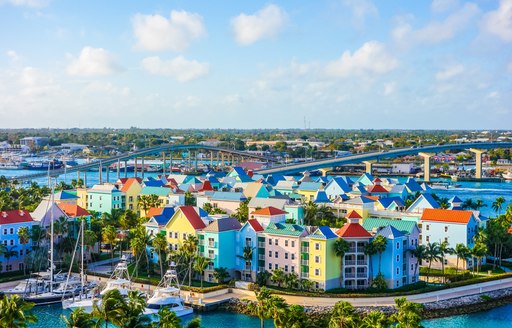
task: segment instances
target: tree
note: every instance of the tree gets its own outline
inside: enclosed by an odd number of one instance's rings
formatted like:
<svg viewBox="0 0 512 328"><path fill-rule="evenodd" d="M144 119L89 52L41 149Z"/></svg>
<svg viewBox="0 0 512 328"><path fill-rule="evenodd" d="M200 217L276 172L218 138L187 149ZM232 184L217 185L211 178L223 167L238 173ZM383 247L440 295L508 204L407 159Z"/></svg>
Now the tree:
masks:
<svg viewBox="0 0 512 328"><path fill-rule="evenodd" d="M214 271L213 275L217 282L221 284L225 282L225 281L229 276L229 272L228 274L227 268L223 267L218 267L220 268L215 268Z"/></svg>
<svg viewBox="0 0 512 328"><path fill-rule="evenodd" d="M465 245L461 243L457 244L454 250L454 254L456 255L456 272L458 275L459 265L459 259L463 259L466 260L471 254L471 253L468 247Z"/></svg>
<svg viewBox="0 0 512 328"><path fill-rule="evenodd" d="M159 233L153 238L152 242L152 246L157 250L159 259L160 271L161 276L165 275L164 274L163 265L163 259L164 259L168 244L165 235L161 233Z"/></svg>
<svg viewBox="0 0 512 328"><path fill-rule="evenodd" d="M462 209L467 210L475 209L475 205L472 199L473 198L468 198L461 204Z"/></svg>
<svg viewBox="0 0 512 328"><path fill-rule="evenodd" d="M453 249L448 247L449 244L446 240L439 245L439 250L441 257L441 264L442 268L443 282L445 282L445 256L448 254L453 254L454 252L454 250Z"/></svg>
<svg viewBox="0 0 512 328"><path fill-rule="evenodd" d="M30 233L28 227L20 227L17 234L19 239L19 243L22 245L22 250L23 254L26 254L25 247L25 245L29 243L30 241ZM26 268L24 264L23 269L24 276L26 273Z"/></svg>
<svg viewBox="0 0 512 328"><path fill-rule="evenodd" d="M111 271L113 268L114 248L117 238L117 230L114 226L110 225L108 225L102 229L102 234L104 242L108 243L110 245L111 253Z"/></svg>
<svg viewBox="0 0 512 328"><path fill-rule="evenodd" d="M143 315L146 304L146 299L144 294L138 291L132 290L128 292L128 298L125 300L123 300L124 304L124 314L121 320L120 324L121 328L149 328L151 320L148 316Z"/></svg>
<svg viewBox="0 0 512 328"><path fill-rule="evenodd" d="M243 254L242 256L238 256L240 257L244 260L246 265L249 264L249 267L252 267L253 249L251 246L245 246L243 249ZM246 271L245 269L244 271Z"/></svg>
<svg viewBox="0 0 512 328"><path fill-rule="evenodd" d="M18 295L15 294L10 296L4 295L0 300L0 327L11 328L27 328L29 324L36 323L38 320L36 316L31 311L35 303L26 302Z"/></svg>
<svg viewBox="0 0 512 328"><path fill-rule="evenodd" d="M303 307L299 305L293 305L287 306L286 303L276 302L274 299L272 303L275 307L274 314L274 322L276 327L291 328L300 328L305 326L305 322L307 321L307 317Z"/></svg>
<svg viewBox="0 0 512 328"><path fill-rule="evenodd" d="M265 321L263 320L271 318L270 304L270 300L271 296L270 290L263 286L259 291L255 291L256 303L250 303L249 308L253 314L257 316L260 320L260 328L264 328Z"/></svg>
<svg viewBox="0 0 512 328"><path fill-rule="evenodd" d="M366 315L361 321L360 325L358 326L361 328L388 328L389 326L389 321L387 316L383 313L379 311L372 311Z"/></svg>
<svg viewBox="0 0 512 328"><path fill-rule="evenodd" d="M66 328L90 328L94 327L95 323L93 319L91 314L85 312L83 308L77 308L71 312L69 316L61 315L61 319L64 321Z"/></svg>
<svg viewBox="0 0 512 328"><path fill-rule="evenodd" d="M200 275L200 279L201 289L203 288L204 272L210 263L210 259L207 258L202 256L199 256L195 259L194 264L194 270L198 272Z"/></svg>
<svg viewBox="0 0 512 328"><path fill-rule="evenodd" d="M114 289L106 292L103 296L101 302L97 303L93 303L93 309L92 314L93 318L97 319L97 326L95 327L100 327L101 324L104 324L105 328L108 328L109 323L120 326L122 323L125 316L125 303L123 297L118 289Z"/></svg>
<svg viewBox="0 0 512 328"><path fill-rule="evenodd" d="M481 260L487 253L487 249L486 245L482 242L478 241L479 242L476 242L471 250L471 255L477 259L477 273L479 273L481 264Z"/></svg>
<svg viewBox="0 0 512 328"><path fill-rule="evenodd" d="M197 202L195 197L194 196L191 192L187 191L184 196L185 200L185 205L190 206L196 206Z"/></svg>
<svg viewBox="0 0 512 328"><path fill-rule="evenodd" d="M391 320L397 324L393 327L402 328L421 328L421 312L423 305L415 303L409 301L404 297L401 298L396 298L395 301L397 312L391 316Z"/></svg>
<svg viewBox="0 0 512 328"><path fill-rule="evenodd" d="M197 255L198 249L199 241L197 237L193 235L188 235L181 249L187 260L189 265L188 272L188 283L190 287L191 285L192 269L193 263Z"/></svg>
<svg viewBox="0 0 512 328"><path fill-rule="evenodd" d="M138 208L144 211L144 215L145 213L146 215L150 208L160 206L160 201L157 195L152 194L150 195L140 195L138 201Z"/></svg>
<svg viewBox="0 0 512 328"><path fill-rule="evenodd" d="M248 205L250 201L251 198L249 196L249 198L241 202L240 201L240 206L233 215L233 217L237 218L239 221L243 223L247 221L249 217L249 210Z"/></svg>
<svg viewBox="0 0 512 328"><path fill-rule="evenodd" d="M334 252L336 256L340 257L340 272L343 272L343 269L344 257L346 253L349 250L350 246L349 242L341 238L337 238L333 246L334 248ZM340 279L344 279L341 277L340 275Z"/></svg>
<svg viewBox="0 0 512 328"><path fill-rule="evenodd" d="M159 310L158 315L159 321L153 324L153 328L180 328L181 326L181 319L177 316L175 312L167 308L163 308Z"/></svg>
<svg viewBox="0 0 512 328"><path fill-rule="evenodd" d="M496 198L496 199L492 204L492 208L496 213L497 211L497 217L501 216L500 215L500 213L503 207L503 205L506 201L504 197L502 196L500 196Z"/></svg>
<svg viewBox="0 0 512 328"><path fill-rule="evenodd" d="M436 242L432 243L428 243L426 251L427 253L427 258L426 258L429 262L428 270L427 275L427 282L429 281L429 277L431 268L433 262L441 261L442 260L442 256L439 244Z"/></svg>
<svg viewBox="0 0 512 328"><path fill-rule="evenodd" d="M382 253L386 250L387 246L387 238L381 235L379 235L373 239L372 242L374 244L375 250L378 254L379 255L378 270L379 275L381 272L381 261Z"/></svg>
<svg viewBox="0 0 512 328"><path fill-rule="evenodd" d="M475 210L479 210L484 207L487 207L487 203L486 205L481 199L478 199L474 204L474 208Z"/></svg>
<svg viewBox="0 0 512 328"><path fill-rule="evenodd" d="M329 323L329 328L355 328L359 326L359 321L360 321L359 317L354 308L349 302L341 301L336 303L332 311L331 317Z"/></svg>
<svg viewBox="0 0 512 328"><path fill-rule="evenodd" d="M312 225L312 223L316 220L318 211L318 206L315 202L310 201L305 205L304 210L304 223L307 225Z"/></svg>
<svg viewBox="0 0 512 328"><path fill-rule="evenodd" d="M414 277L416 277L416 273L417 275L419 265L421 265L423 260L427 259L428 257L427 247L424 245L418 245L415 249L411 250L413 256L416 257L417 261L414 270Z"/></svg>
<svg viewBox="0 0 512 328"><path fill-rule="evenodd" d="M373 279L373 271L372 256L378 253L373 242L369 242L366 246L364 250L365 255L368 256L369 260L369 271L370 285Z"/></svg>
<svg viewBox="0 0 512 328"><path fill-rule="evenodd" d="M293 289L298 285L299 279L298 275L296 273L292 272L293 273L285 274L284 277L283 281L285 286L289 289Z"/></svg>
<svg viewBox="0 0 512 328"><path fill-rule="evenodd" d="M3 253L4 258L7 260L7 265L9 265L10 258L14 257L18 257L18 251L16 251L17 246L13 246L9 247L6 247L6 249Z"/></svg>
<svg viewBox="0 0 512 328"><path fill-rule="evenodd" d="M137 214L133 211L129 210L127 210L121 215L120 220L120 227L124 230L128 230L139 225L139 218Z"/></svg>
<svg viewBox="0 0 512 328"><path fill-rule="evenodd" d="M284 281L284 278L285 274L283 270L279 268L274 270L273 270L270 278L272 281L278 285L278 287L281 287L281 285Z"/></svg>
<svg viewBox="0 0 512 328"><path fill-rule="evenodd" d="M265 270L266 271L261 271L256 274L256 281L259 286L265 286L267 283L268 279L270 279L271 273Z"/></svg>

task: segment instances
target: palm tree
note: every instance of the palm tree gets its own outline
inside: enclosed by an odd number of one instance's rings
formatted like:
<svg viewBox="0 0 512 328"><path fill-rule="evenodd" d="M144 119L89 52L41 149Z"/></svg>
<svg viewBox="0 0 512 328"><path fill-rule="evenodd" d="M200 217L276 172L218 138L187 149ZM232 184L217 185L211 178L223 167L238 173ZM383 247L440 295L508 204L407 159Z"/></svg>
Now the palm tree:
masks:
<svg viewBox="0 0 512 328"><path fill-rule="evenodd" d="M492 204L492 209L499 214L496 216L499 217L504 203L506 202L505 198L502 196L500 196L496 198L496 199Z"/></svg>
<svg viewBox="0 0 512 328"><path fill-rule="evenodd" d="M471 255L477 259L477 274L478 274L480 270L481 260L487 253L487 248L484 242L476 242L471 250Z"/></svg>
<svg viewBox="0 0 512 328"><path fill-rule="evenodd" d="M117 231L115 227L111 225L108 225L102 229L102 234L104 242L110 244L111 252L111 271L113 268L114 248L117 238Z"/></svg>
<svg viewBox="0 0 512 328"><path fill-rule="evenodd" d="M299 305L293 305L287 306L287 303L277 302L275 300L271 303L277 308L274 311L274 322L276 327L291 328L299 328L303 327L307 319L306 314L303 307Z"/></svg>
<svg viewBox="0 0 512 328"><path fill-rule="evenodd" d="M144 215L146 215L149 209L153 207L158 207L160 204L160 200L159 200L157 195L151 194L153 195L140 195L138 201L138 205L139 209L143 209Z"/></svg>
<svg viewBox="0 0 512 328"><path fill-rule="evenodd" d="M194 270L198 272L200 275L200 279L201 289L203 288L204 272L210 263L210 259L202 256L199 256L195 259L194 264Z"/></svg>
<svg viewBox="0 0 512 328"><path fill-rule="evenodd" d="M177 316L175 312L167 308L163 308L159 310L158 315L158 319L159 317L158 323L154 323L154 327L167 328L174 328L181 327L181 319Z"/></svg>
<svg viewBox="0 0 512 328"><path fill-rule="evenodd" d="M311 290L313 286L313 282L307 279L301 279L299 282L300 289L304 291L309 291Z"/></svg>
<svg viewBox="0 0 512 328"><path fill-rule="evenodd" d="M388 328L389 326L389 321L387 316L383 313L379 311L372 311L366 315L361 321L360 328Z"/></svg>
<svg viewBox="0 0 512 328"><path fill-rule="evenodd" d="M461 208L465 210L469 210L474 209L475 204L471 198L468 198L462 203Z"/></svg>
<svg viewBox="0 0 512 328"><path fill-rule="evenodd" d="M471 253L468 247L462 243L458 243L460 244L457 244L454 250L454 254L456 255L456 274L458 274L459 266L459 259L463 259L466 260L471 254Z"/></svg>
<svg viewBox="0 0 512 328"><path fill-rule="evenodd" d="M329 328L355 328L359 326L360 319L353 306L349 302L343 301L338 301L335 305L332 311L331 316L329 323Z"/></svg>
<svg viewBox="0 0 512 328"><path fill-rule="evenodd" d="M305 205L304 210L304 224L308 225L312 225L315 221L317 217L318 211L318 206L315 202L310 201Z"/></svg>
<svg viewBox="0 0 512 328"><path fill-rule="evenodd" d="M98 237L94 231L90 230L86 230L84 233L84 245L88 254L89 254L89 259L91 256L91 251L92 249L96 244L98 240Z"/></svg>
<svg viewBox="0 0 512 328"><path fill-rule="evenodd" d="M193 235L188 235L181 249L184 253L189 264L188 273L188 285L191 286L192 270L193 263L197 255L199 241L197 237Z"/></svg>
<svg viewBox="0 0 512 328"><path fill-rule="evenodd" d="M478 199L474 204L474 208L475 210L479 210L484 207L487 207L487 203L486 205L481 199Z"/></svg>
<svg viewBox="0 0 512 328"><path fill-rule="evenodd" d="M146 299L144 294L138 291L131 290L128 294L128 298L125 302L125 306L124 309L125 313L122 319L120 324L121 328L149 328L151 320L148 316L143 315L144 310L146 305Z"/></svg>
<svg viewBox="0 0 512 328"><path fill-rule="evenodd" d="M397 324L393 327L404 328L412 328L421 327L421 311L424 305L415 303L409 301L404 297L400 298L396 298L395 301L397 312L391 316L391 320Z"/></svg>
<svg viewBox="0 0 512 328"><path fill-rule="evenodd" d="M286 288L291 289L295 288L297 285L299 281L299 278L297 274L295 273L288 273L290 274L285 274L284 277L283 281L286 287Z"/></svg>
<svg viewBox="0 0 512 328"><path fill-rule="evenodd" d="M386 250L387 246L387 238L381 235L379 235L373 239L372 242L374 244L375 250L379 255L378 270L379 276L381 273L381 263L382 253Z"/></svg>
<svg viewBox="0 0 512 328"><path fill-rule="evenodd" d="M18 295L12 295L9 297L5 294L0 301L0 327L11 328L27 328L29 324L35 323L38 321L37 317L33 314L31 310L35 304L33 303L26 302Z"/></svg>
<svg viewBox="0 0 512 328"><path fill-rule="evenodd" d="M270 290L263 286L259 291L255 290L255 294L257 302L255 303L250 303L249 308L253 314L257 316L260 320L260 328L264 328L265 321L263 320L271 318L270 303L271 295Z"/></svg>
<svg viewBox="0 0 512 328"><path fill-rule="evenodd" d="M123 297L118 289L114 289L107 292L103 295L102 300L99 304L95 303L93 305L93 309L92 314L93 318L97 319L96 326L97 328L101 327L101 324L104 324L105 328L108 328L109 323L120 326L122 323L126 313L125 312L126 303L124 301Z"/></svg>
<svg viewBox="0 0 512 328"><path fill-rule="evenodd" d="M15 257L17 258L18 256L18 251L14 250L18 247L16 246L12 246L10 247L6 247L6 249L3 253L4 257L7 261L7 265L9 265L10 258Z"/></svg>
<svg viewBox="0 0 512 328"><path fill-rule="evenodd" d="M223 267L218 267L220 268L215 268L214 271L213 275L217 282L221 284L225 282L226 278L230 277L229 276L229 272L228 274L227 268Z"/></svg>
<svg viewBox="0 0 512 328"><path fill-rule="evenodd" d="M419 265L421 265L423 260L427 259L428 258L427 247L424 245L418 245L415 249L411 250L413 256L415 256L417 260L414 270L414 277L416 277Z"/></svg>
<svg viewBox="0 0 512 328"><path fill-rule="evenodd" d="M426 253L427 251L427 258L425 258L429 261L429 265L427 275L427 282L429 281L429 277L431 269L432 263L436 261L442 261L442 256L439 244L436 242L432 243L428 243Z"/></svg>
<svg viewBox="0 0 512 328"><path fill-rule="evenodd" d="M282 269L279 268L274 270L273 269L270 279L280 287L284 280L285 273L284 272Z"/></svg>
<svg viewBox="0 0 512 328"><path fill-rule="evenodd" d="M66 328L90 328L94 327L95 323L93 319L91 314L85 312L83 308L78 308L73 310L69 316L61 315L61 319L64 321Z"/></svg>
<svg viewBox="0 0 512 328"><path fill-rule="evenodd" d="M19 242L22 246L22 251L24 255L25 253L25 245L29 243L30 241L30 233L28 227L20 227L17 234L19 239ZM23 267L24 275L26 274L26 269L24 265Z"/></svg>
<svg viewBox="0 0 512 328"><path fill-rule="evenodd" d="M445 241L441 243L440 242L439 249L441 257L442 272L443 278L443 282L445 282L445 269L444 271L445 265L445 256L448 254L453 254L454 252L453 248L449 248L448 245L450 244L446 241Z"/></svg>
<svg viewBox="0 0 512 328"><path fill-rule="evenodd" d="M377 252L375 245L373 242L373 241L368 243L364 250L364 254L369 257L369 271L370 285L373 278L373 271L372 256L378 253Z"/></svg>
<svg viewBox="0 0 512 328"><path fill-rule="evenodd" d="M164 274L163 267L163 259L168 246L166 238L164 234L160 233L154 237L152 241L152 245L158 252L159 261L160 269L160 273L163 277Z"/></svg>
<svg viewBox="0 0 512 328"><path fill-rule="evenodd" d="M340 258L340 273L344 272L343 271L343 268L344 258L350 247L350 243L345 240L341 238L337 238L333 246L335 255ZM341 273L340 275L340 279L343 279L343 275Z"/></svg>
<svg viewBox="0 0 512 328"><path fill-rule="evenodd" d="M250 246L245 246L243 249L243 254L242 256L238 256L240 257L244 260L246 265L249 263L249 267L253 268L252 267L253 249L255 249ZM245 265L244 267L244 271L246 271L245 269Z"/></svg>

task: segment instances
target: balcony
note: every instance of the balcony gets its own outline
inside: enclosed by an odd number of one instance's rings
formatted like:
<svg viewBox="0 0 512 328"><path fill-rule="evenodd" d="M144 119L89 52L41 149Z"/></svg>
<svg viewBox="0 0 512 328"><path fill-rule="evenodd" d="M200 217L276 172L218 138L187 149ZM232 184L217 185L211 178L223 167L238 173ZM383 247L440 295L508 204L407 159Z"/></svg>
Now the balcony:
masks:
<svg viewBox="0 0 512 328"><path fill-rule="evenodd" d="M345 273L344 276L345 279L355 278L356 276L356 274L354 273Z"/></svg>
<svg viewBox="0 0 512 328"><path fill-rule="evenodd" d="M265 260L265 255L260 254L258 257L258 260Z"/></svg>
<svg viewBox="0 0 512 328"><path fill-rule="evenodd" d="M356 251L356 247L349 247L347 254L348 253L355 253Z"/></svg>
<svg viewBox="0 0 512 328"><path fill-rule="evenodd" d="M208 254L207 258L213 260L217 259L216 258L215 254Z"/></svg>
<svg viewBox="0 0 512 328"><path fill-rule="evenodd" d="M258 242L258 247L261 248L265 248L265 242Z"/></svg>
<svg viewBox="0 0 512 328"><path fill-rule="evenodd" d="M301 247L301 252L304 253L309 253L309 247Z"/></svg>
<svg viewBox="0 0 512 328"><path fill-rule="evenodd" d="M348 289L353 290L362 289L366 289L370 286L366 284L362 285L346 285L345 288Z"/></svg>
<svg viewBox="0 0 512 328"><path fill-rule="evenodd" d="M204 239L200 239L199 241L199 245L203 246L204 244Z"/></svg>
<svg viewBox="0 0 512 328"><path fill-rule="evenodd" d="M358 273L357 274L357 278L366 278L368 277L368 273L366 272L360 272Z"/></svg>
<svg viewBox="0 0 512 328"><path fill-rule="evenodd" d="M345 260L344 265L347 266L351 266L356 265L356 261L354 260Z"/></svg>
<svg viewBox="0 0 512 328"><path fill-rule="evenodd" d="M301 260L301 264L307 266L309 265L309 260Z"/></svg>
<svg viewBox="0 0 512 328"><path fill-rule="evenodd" d="M209 240L208 245L208 247L213 248L217 248L217 242L210 242Z"/></svg>
<svg viewBox="0 0 512 328"><path fill-rule="evenodd" d="M245 242L245 247L251 247L252 249L252 242L248 241Z"/></svg>
<svg viewBox="0 0 512 328"><path fill-rule="evenodd" d="M258 267L258 272L262 272L266 271L265 268L266 267L260 267L262 266Z"/></svg>
<svg viewBox="0 0 512 328"><path fill-rule="evenodd" d="M357 265L364 266L364 265L368 265L368 262L365 260L357 260Z"/></svg>
<svg viewBox="0 0 512 328"><path fill-rule="evenodd" d="M307 272L302 272L301 274L301 278L303 278L308 279L309 277L309 273Z"/></svg>

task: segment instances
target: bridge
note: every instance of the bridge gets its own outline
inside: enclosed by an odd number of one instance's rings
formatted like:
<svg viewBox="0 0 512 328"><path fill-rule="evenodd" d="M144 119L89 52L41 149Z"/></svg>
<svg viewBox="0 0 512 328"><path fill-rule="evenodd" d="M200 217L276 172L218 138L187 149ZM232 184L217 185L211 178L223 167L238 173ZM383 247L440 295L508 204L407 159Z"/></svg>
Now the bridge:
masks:
<svg viewBox="0 0 512 328"><path fill-rule="evenodd" d="M381 159L386 159L418 154L424 158L424 181L430 181L430 158L439 152L450 150L462 150L467 149L476 154L476 178L482 178L482 153L489 149L502 148L512 148L512 142L480 142L478 143L470 143L431 145L406 148L393 149L386 151L378 151L351 155L343 157L320 160L297 164L284 165L258 170L257 173L265 175L274 174L293 174L309 170L323 170L325 172L330 170L334 167L346 164L365 163L367 172L371 173L372 169L372 163Z"/></svg>
<svg viewBox="0 0 512 328"><path fill-rule="evenodd" d="M113 164L117 163L117 177L120 178L120 164L124 161L125 176L127 168L127 161L131 159L135 159L135 167L137 167L137 159L140 158L142 166L142 177L144 177L144 157L149 155L162 154L164 172L165 174L166 161L165 152L171 153L169 160L172 168L172 152L180 152L187 151L189 154L188 158L189 162L193 159L190 155L190 151L197 151L201 150L210 152L210 159L213 163L215 152L217 162L225 163L226 159L230 163L234 163L236 158L242 159L247 158L255 159L271 163L274 159L267 157L236 150L218 147L195 144L185 144L181 145L171 144L163 144L157 146L145 148L140 150L125 153L115 156L103 159L92 161L92 162L71 167L45 171L40 171L35 173L11 178L21 182L26 181L30 181L39 178L60 176L66 173L79 172L86 172L92 169L98 168L100 173L100 182L102 179L102 170ZM194 160L197 169L197 155ZM106 170L107 178L109 170Z"/></svg>

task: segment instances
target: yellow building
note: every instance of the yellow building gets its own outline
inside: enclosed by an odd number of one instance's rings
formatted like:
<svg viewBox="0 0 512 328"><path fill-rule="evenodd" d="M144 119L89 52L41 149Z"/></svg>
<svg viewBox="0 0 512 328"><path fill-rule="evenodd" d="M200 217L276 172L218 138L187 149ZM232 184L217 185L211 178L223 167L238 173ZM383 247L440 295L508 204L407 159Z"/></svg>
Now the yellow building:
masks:
<svg viewBox="0 0 512 328"><path fill-rule="evenodd" d="M76 204L81 207L85 209L89 208L88 207L87 190L86 188L78 188L76 189L77 193L76 194L78 198Z"/></svg>
<svg viewBox="0 0 512 328"><path fill-rule="evenodd" d="M180 245L187 239L189 235L193 235L197 237L197 232L207 227L193 206L182 206L177 209L175 213L168 222L165 227L167 241L173 250L177 250Z"/></svg>
<svg viewBox="0 0 512 328"><path fill-rule="evenodd" d="M138 212L138 198L140 193L142 189L142 186L140 182L140 178L128 178L122 186L120 190L126 194L126 209Z"/></svg>
<svg viewBox="0 0 512 328"><path fill-rule="evenodd" d="M313 182L309 182L303 181L296 190L297 193L301 195L305 202L313 201L318 190L320 190L322 186L321 183Z"/></svg>

